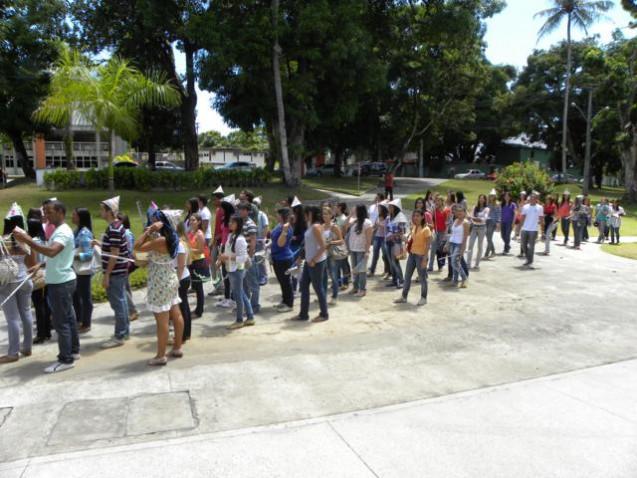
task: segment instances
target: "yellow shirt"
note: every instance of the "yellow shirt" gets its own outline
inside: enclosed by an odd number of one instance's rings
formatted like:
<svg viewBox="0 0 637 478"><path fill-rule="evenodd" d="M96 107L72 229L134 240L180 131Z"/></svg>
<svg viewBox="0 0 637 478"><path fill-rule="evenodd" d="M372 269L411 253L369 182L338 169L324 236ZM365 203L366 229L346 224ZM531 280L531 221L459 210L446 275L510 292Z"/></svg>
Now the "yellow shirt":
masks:
<svg viewBox="0 0 637 478"><path fill-rule="evenodd" d="M421 255L425 255L427 246L429 243L432 235L431 231L428 226L423 227L417 226L412 226L411 235L412 240L411 251L412 254Z"/></svg>

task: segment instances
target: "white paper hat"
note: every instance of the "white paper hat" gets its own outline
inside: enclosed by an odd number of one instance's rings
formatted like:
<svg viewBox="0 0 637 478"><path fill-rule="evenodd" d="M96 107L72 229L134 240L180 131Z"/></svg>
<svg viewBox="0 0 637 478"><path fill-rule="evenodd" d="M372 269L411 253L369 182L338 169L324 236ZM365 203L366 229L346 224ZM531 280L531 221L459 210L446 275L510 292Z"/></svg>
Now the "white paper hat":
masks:
<svg viewBox="0 0 637 478"><path fill-rule="evenodd" d="M222 194L223 196L224 192L223 189L221 185L219 185L217 189L212 193L215 194Z"/></svg>
<svg viewBox="0 0 637 478"><path fill-rule="evenodd" d="M230 204L234 206L236 202L235 196L236 195L232 194L222 198L222 202L225 202Z"/></svg>
<svg viewBox="0 0 637 478"><path fill-rule="evenodd" d="M563 195L568 196L572 195L571 194L568 190L569 189L565 189L563 193Z"/></svg>
<svg viewBox="0 0 637 478"><path fill-rule="evenodd" d="M260 196L256 197L251 201L259 207L261 206L262 202L262 197Z"/></svg>
<svg viewBox="0 0 637 478"><path fill-rule="evenodd" d="M18 216L24 217L23 211L21 207L17 202L13 202L13 203L9 209L6 216L7 219Z"/></svg>
<svg viewBox="0 0 637 478"><path fill-rule="evenodd" d="M497 192L495 188L492 188L489 194L491 196L497 196Z"/></svg>
<svg viewBox="0 0 637 478"><path fill-rule="evenodd" d="M302 204L298 197L296 196L294 196L294 198L292 202L291 207L294 208L294 207L302 205Z"/></svg>
<svg viewBox="0 0 637 478"><path fill-rule="evenodd" d="M178 225L181 220L182 214L183 214L183 210L176 210L172 209L170 210L164 210L162 211L173 227L176 231Z"/></svg>
<svg viewBox="0 0 637 478"><path fill-rule="evenodd" d="M389 202L389 205L392 205L401 210L402 210L402 207L401 200L398 198Z"/></svg>
<svg viewBox="0 0 637 478"><path fill-rule="evenodd" d="M102 201L101 203L105 205L116 215L119 211L120 196L118 196Z"/></svg>

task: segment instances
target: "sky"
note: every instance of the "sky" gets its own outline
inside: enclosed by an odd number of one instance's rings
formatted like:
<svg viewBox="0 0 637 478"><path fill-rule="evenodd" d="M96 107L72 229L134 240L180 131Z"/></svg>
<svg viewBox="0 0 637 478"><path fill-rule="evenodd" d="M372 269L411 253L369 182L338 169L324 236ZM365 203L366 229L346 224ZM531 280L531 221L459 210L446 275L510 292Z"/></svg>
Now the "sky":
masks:
<svg viewBox="0 0 637 478"><path fill-rule="evenodd" d="M557 31L538 42L537 33L542 24L542 19L534 19L534 15L539 11L550 7L552 2L548 0L507 0L507 7L499 14L487 21L487 31L485 39L487 45L486 56L493 64L509 64L521 69L526 63L527 57L536 49L545 49L564 38L566 29L565 25ZM628 37L634 36L637 31L625 28L632 18L621 7L619 0L615 0L616 7L608 13L606 18L593 25L589 31L590 35L600 35L601 41L608 42L611 38L612 32L618 28L623 28L624 34ZM225 135L232 130L212 107L213 94L201 91L197 88L198 98L198 131L203 132L211 130L215 130ZM176 51L178 71L185 71L185 64L183 56ZM575 31L573 36L576 41L585 37L584 32Z"/></svg>

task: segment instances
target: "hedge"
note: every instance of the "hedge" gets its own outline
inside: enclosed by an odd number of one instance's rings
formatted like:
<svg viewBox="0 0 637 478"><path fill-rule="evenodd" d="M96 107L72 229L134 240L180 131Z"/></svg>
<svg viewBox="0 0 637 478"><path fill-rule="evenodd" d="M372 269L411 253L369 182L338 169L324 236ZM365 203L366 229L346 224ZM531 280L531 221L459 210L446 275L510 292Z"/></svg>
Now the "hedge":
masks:
<svg viewBox="0 0 637 478"><path fill-rule="evenodd" d="M272 180L272 173L262 168L257 168L251 171L239 171L219 169L201 168L195 171L180 172L158 171L153 171L143 168L114 168L115 188L142 191L159 190L186 190L211 188L222 184L232 187L260 187ZM44 180L47 189L60 191L78 189L108 189L108 168L83 171L71 171L63 169L58 169L45 173Z"/></svg>

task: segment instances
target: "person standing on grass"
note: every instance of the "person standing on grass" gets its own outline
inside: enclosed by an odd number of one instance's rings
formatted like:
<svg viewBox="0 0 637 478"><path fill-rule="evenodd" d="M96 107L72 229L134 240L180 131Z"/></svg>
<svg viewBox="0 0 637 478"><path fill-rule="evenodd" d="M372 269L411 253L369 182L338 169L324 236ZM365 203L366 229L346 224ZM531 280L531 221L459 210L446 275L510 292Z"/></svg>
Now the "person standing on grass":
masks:
<svg viewBox="0 0 637 478"><path fill-rule="evenodd" d="M333 256L335 246L344 246L344 241L342 237L341 230L334 221L333 209L330 207L322 207L323 230L324 238L328 252L327 266L328 272L325 276L325 289L327 292L327 284L328 274L331 279L332 292L328 305L336 305L338 299L339 287L339 277L340 259Z"/></svg>
<svg viewBox="0 0 637 478"><path fill-rule="evenodd" d="M203 224L199 212L191 215L189 220L190 228L187 234L189 241L189 245L191 257L191 263L189 268L191 280L191 285L196 294L196 306L194 311L190 314L192 319L200 318L203 314L205 300L203 283L208 280L210 276L209 257L208 258L209 251L205 239L205 235L202 228Z"/></svg>
<svg viewBox="0 0 637 478"><path fill-rule="evenodd" d="M311 321L316 322L321 322L329 320L328 307L326 297L326 291L324 287L324 276L327 272L327 247L324 240L321 211L318 207L310 206L306 208L305 218L308 225L304 238L304 252L305 262L300 280L301 306L299 314L291 320L304 321L309 320L310 293L310 284L318 298L320 310L320 314Z"/></svg>
<svg viewBox="0 0 637 478"><path fill-rule="evenodd" d="M5 302L2 308L8 328L8 351L6 355L0 357L0 364L11 363L19 360L20 354L24 357L30 356L32 352L33 336L33 322L30 302L33 284L26 270L36 265L36 251L20 244L11 235L17 226L22 230L25 226L22 208L14 202L4 221L4 228L2 240L4 251L8 252L11 258L17 265L17 273L13 279L0 287L0 300ZM20 325L22 325L23 335L23 342L20 346Z"/></svg>
<svg viewBox="0 0 637 478"><path fill-rule="evenodd" d="M170 356L174 358L184 357L181 349L184 332L184 323L180 310L179 281L174 268L174 259L178 256L179 242L176 227L181 218L182 211L172 210L155 211L152 217L152 223L137 240L134 245L135 251L148 253L148 280L147 305L149 310L154 314L157 326L157 351L155 356L146 363L150 366L163 366L167 364L166 352L169 336L169 322L172 321L174 329L174 341Z"/></svg>
<svg viewBox="0 0 637 478"><path fill-rule="evenodd" d="M260 309L260 287L259 283L257 257L255 256L257 244L257 238L258 228L256 224L250 217L252 203L243 202L239 206L239 215L243 221L242 230L242 234L248 245L248 254L249 260L245 267L243 290L250 302L253 315L259 313Z"/></svg>
<svg viewBox="0 0 637 478"><path fill-rule="evenodd" d="M564 247L568 244L571 221L570 222L572 203L570 199L570 192L567 190L565 190L562 195L557 210L557 218L559 219L562 232L564 238L563 243Z"/></svg>
<svg viewBox="0 0 637 478"><path fill-rule="evenodd" d="M624 208L620 205L620 201L616 199L613 201L610 213L610 217L609 221L611 242L609 243L619 245L620 241L620 237L621 219L625 214Z"/></svg>
<svg viewBox="0 0 637 478"><path fill-rule="evenodd" d="M129 323L138 320L139 314L136 306L134 302L130 280L130 276L137 268L136 264L132 261L128 263L128 275L126 283L126 292L128 309ZM133 254L135 238L131 228L130 220L127 214L118 213L118 218L123 224L125 231L125 235L128 247L129 259L134 259L134 252Z"/></svg>
<svg viewBox="0 0 637 478"><path fill-rule="evenodd" d="M191 256L189 242L183 221L177 224L176 231L179 239L177 255L173 261L173 265L176 271L179 282L178 294L181 301L179 305L182 318L184 323L183 338L183 343L191 339L191 328L192 320L188 297L188 291L190 287L191 278L189 268L191 261Z"/></svg>
<svg viewBox="0 0 637 478"><path fill-rule="evenodd" d="M235 322L227 327L228 330L235 330L247 326L251 326L255 324L252 308L249 299L244 290L244 276L246 264L249 260L248 251L248 245L242 233L244 225L241 217L237 216L233 216L230 220L230 233L224 246L223 252L219 258L219 262L225 262L225 268L228 272L229 277L231 284L232 293L236 302L236 311ZM244 310L248 320L243 320Z"/></svg>
<svg viewBox="0 0 637 478"><path fill-rule="evenodd" d="M549 195L544 205L544 218L543 239L545 242L545 249L542 255L548 256L550 253L550 244L558 225L557 216L558 207L553 196Z"/></svg>
<svg viewBox="0 0 637 478"><path fill-rule="evenodd" d="M102 238L102 261L103 279L102 284L107 294L108 299L115 316L114 336L102 344L102 348L112 348L122 346L129 337L130 333L130 328L126 290L126 285L128 281L129 256L128 249L128 242L126 238L124 225L117 217L119 210L120 196L103 201L100 206L100 216L107 222L108 226ZM98 244L95 239L93 245Z"/></svg>
<svg viewBox="0 0 637 478"><path fill-rule="evenodd" d="M51 331L52 327L51 318L51 313L47 299L47 288L45 284L44 287L32 291L31 297L36 319L36 337L33 343L40 344L51 339ZM34 242L41 246L47 245L44 235L41 218L28 219L27 223L27 232ZM37 252L36 259L36 264L43 264L45 260L45 256Z"/></svg>
<svg viewBox="0 0 637 478"><path fill-rule="evenodd" d="M57 361L44 369L44 373L54 373L63 371L74 367L74 361L79 359L80 345L76 318L73 306L73 296L76 286L76 276L73 270L74 244L74 235L72 229L65 223L66 207L62 202L56 200L48 202L45 208L45 216L48 222L54 226L54 230L47 244L43 245L33 239L24 232L14 230L13 235L16 240L25 244L47 258L45 264L38 263L28 271L33 272L45 265L45 281L47 285L47 296L52 315L52 321L58 337L58 346L59 352Z"/></svg>
<svg viewBox="0 0 637 478"><path fill-rule="evenodd" d="M484 258L484 260L488 260L496 255L495 247L493 239L495 232L500 230L501 225L502 209L497 200L497 193L495 189L492 189L489 194L487 205L489 209L488 217L486 221L486 232L487 246Z"/></svg>
<svg viewBox="0 0 637 478"><path fill-rule="evenodd" d="M384 176L385 196L388 200L393 201L394 197L393 198L394 182L394 174L391 169L388 169Z"/></svg>
<svg viewBox="0 0 637 478"><path fill-rule="evenodd" d="M512 194L509 192L505 192L501 202L501 237L504 243L503 255L509 254L511 249L511 238L516 216L517 205L513 200Z"/></svg>
<svg viewBox="0 0 637 478"><path fill-rule="evenodd" d="M293 234L292 226L289 221L291 213L290 209L286 207L277 210L277 217L278 223L272 231L271 236L271 255L274 272L281 288L282 300L275 308L277 312L289 312L293 310L294 298L292 287L291 276L285 272L294 264L295 258L294 254L290 246Z"/></svg>
<svg viewBox="0 0 637 478"><path fill-rule="evenodd" d="M353 289L349 292L357 297L363 297L366 295L367 273L367 263L371 246L373 234L373 225L368 218L367 209L364 204L358 204L355 209L355 217L351 217L346 225L346 230L349 235L349 247L352 264L351 268L353 275Z"/></svg>
<svg viewBox="0 0 637 478"><path fill-rule="evenodd" d="M606 236L606 232L611 211L610 209L609 202L607 198L602 198L600 202L595 209L595 219L599 234L598 235L597 243L603 243Z"/></svg>
<svg viewBox="0 0 637 478"><path fill-rule="evenodd" d="M92 223L89 210L85 208L77 208L73 211L72 218L72 222L77 228L74 234L75 246L75 259L81 264L91 265L90 267L85 266L79 270L76 270L77 282L74 294L74 308L76 317L81 325L80 326L78 332L83 333L90 331L93 308L91 282L95 271L92 265L93 256L94 252L92 244L94 237L92 231Z"/></svg>
<svg viewBox="0 0 637 478"><path fill-rule="evenodd" d="M539 193L532 191L529 203L522 207L521 214L521 244L525 252L526 260L523 266L532 267L534 256L535 246L538 235L538 231L544 229L544 214L543 207L538 202Z"/></svg>
<svg viewBox="0 0 637 478"><path fill-rule="evenodd" d="M449 259L453 272L451 283L452 287L457 285L460 278L460 288L467 288L468 274L463 266L464 254L469 236L470 232L470 223L466 219L466 211L462 205L456 204L454 210L454 220L451 226L449 241Z"/></svg>
<svg viewBox="0 0 637 478"><path fill-rule="evenodd" d="M412 214L412 224L410 238L411 244L406 266L405 277L402 294L394 303L406 303L411 285L411 281L414 271L417 271L420 282L421 294L417 306L425 306L427 302L427 269L429 248L431 243L432 233L426 223L422 210L415 210Z"/></svg>
<svg viewBox="0 0 637 478"><path fill-rule="evenodd" d="M484 240L486 233L486 225L489 215L490 210L487 204L487 198L485 194L480 194L476 205L473 210L473 213L470 219L472 225L470 235L469 248L467 252L467 263L470 268L471 265L474 247L477 239L478 247L474 269L474 270L479 271L480 260L482 256Z"/></svg>

